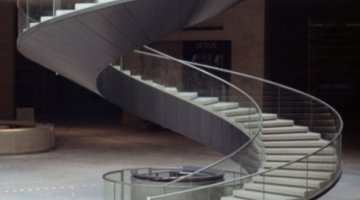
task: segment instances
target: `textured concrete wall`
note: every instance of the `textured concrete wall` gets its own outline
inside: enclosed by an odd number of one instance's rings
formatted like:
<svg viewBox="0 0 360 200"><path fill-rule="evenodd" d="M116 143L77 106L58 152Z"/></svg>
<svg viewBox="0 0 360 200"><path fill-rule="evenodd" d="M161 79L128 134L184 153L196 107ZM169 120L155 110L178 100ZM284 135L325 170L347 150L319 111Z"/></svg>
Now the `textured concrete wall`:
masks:
<svg viewBox="0 0 360 200"><path fill-rule="evenodd" d="M167 41L205 40L230 40L232 48L231 51L231 68L233 70L260 77L264 77L264 61L265 55L264 51L265 47L265 0L245 0L227 11L209 20L198 25L197 27L222 27L222 29L214 30L193 30L181 31L171 35L164 40ZM230 81L249 94L257 100L258 104L262 104L263 85L261 83L238 77L239 76L232 76ZM229 92L236 93L234 91Z"/></svg>
<svg viewBox="0 0 360 200"><path fill-rule="evenodd" d="M224 30L206 30L202 31L194 30L178 32L169 36L164 40L176 40L180 41L187 40L230 40L232 43L232 66L234 70L238 70L247 73L263 77L264 73L264 45L265 11L265 0L245 0L227 11L199 25L200 26L206 26L211 27L222 26Z"/></svg>
<svg viewBox="0 0 360 200"><path fill-rule="evenodd" d="M14 116L14 72L15 50L15 36L16 18L15 20L16 13L15 4L1 1L0 4L0 22L1 26L0 33L0 119L12 119Z"/></svg>

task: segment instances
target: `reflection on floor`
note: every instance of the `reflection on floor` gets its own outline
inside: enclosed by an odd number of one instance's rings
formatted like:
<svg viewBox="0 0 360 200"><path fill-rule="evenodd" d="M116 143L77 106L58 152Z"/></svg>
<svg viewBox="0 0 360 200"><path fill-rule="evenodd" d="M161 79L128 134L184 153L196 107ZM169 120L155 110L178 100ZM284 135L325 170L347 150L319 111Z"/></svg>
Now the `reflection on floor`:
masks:
<svg viewBox="0 0 360 200"><path fill-rule="evenodd" d="M185 164L200 165L208 164L222 156L206 147L177 134L167 131L145 131L140 128L121 127L119 123L106 120L87 119L83 120L60 121L55 122L56 130L57 149L52 152L30 155L0 156L0 200L42 200L46 199L57 200L101 200L103 186L101 175L106 172L126 168L156 166L181 166ZM337 186L320 200L360 200L360 192L358 188L360 184L360 151L350 150L344 150L345 172Z"/></svg>

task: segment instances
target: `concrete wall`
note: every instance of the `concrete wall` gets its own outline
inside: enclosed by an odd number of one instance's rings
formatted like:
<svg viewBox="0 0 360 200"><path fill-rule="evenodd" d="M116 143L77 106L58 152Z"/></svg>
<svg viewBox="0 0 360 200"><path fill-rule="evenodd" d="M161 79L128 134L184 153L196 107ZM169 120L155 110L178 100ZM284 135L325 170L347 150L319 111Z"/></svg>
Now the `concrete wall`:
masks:
<svg viewBox="0 0 360 200"><path fill-rule="evenodd" d="M264 76L264 46L265 0L245 0L222 14L215 17L199 25L200 26L222 26L224 30L206 30L202 31L196 30L181 31L171 35L163 40L167 41L202 40L230 40L232 43L232 69L255 75L262 77Z"/></svg>
<svg viewBox="0 0 360 200"><path fill-rule="evenodd" d="M15 4L1 1L0 4L0 22L1 26L0 33L0 119L13 119L14 115L14 78L15 46L15 37L16 18L15 19L16 13Z"/></svg>
<svg viewBox="0 0 360 200"><path fill-rule="evenodd" d="M187 30L178 32L167 37L164 41L175 41L198 40L227 40L231 41L231 69L233 70L260 77L264 77L265 49L265 0L245 0L227 11L194 27L202 28L203 27L222 27L222 29L206 30ZM242 78L238 76L231 76L231 82L252 96L257 101L259 105L262 105L263 96L263 89L264 87L261 83ZM241 96L234 90L230 90L230 93L237 97ZM244 100L238 98L234 100Z"/></svg>

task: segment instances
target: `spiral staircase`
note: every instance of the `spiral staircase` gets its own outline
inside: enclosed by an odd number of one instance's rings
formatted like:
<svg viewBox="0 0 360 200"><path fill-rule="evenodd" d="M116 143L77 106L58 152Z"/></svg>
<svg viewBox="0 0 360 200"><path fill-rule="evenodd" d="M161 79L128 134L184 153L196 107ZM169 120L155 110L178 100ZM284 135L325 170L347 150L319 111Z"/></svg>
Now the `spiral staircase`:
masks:
<svg viewBox="0 0 360 200"><path fill-rule="evenodd" d="M226 177L224 181L203 186L187 188L176 192L165 192L147 195L147 199L173 199L178 195L189 194L199 191L211 191L215 188L227 188L217 199L225 200L256 199L286 200L295 199L313 199L323 194L334 185L342 174L341 149L341 133L343 124L340 116L331 106L320 100L300 91L266 80L237 72L182 60L175 58L144 45L157 41L169 34L198 23L215 15L240 2L236 0L93 0L87 2L73 0L63 5L54 0L47 4L43 1L31 0L19 0L19 27L18 48L21 53L30 59L99 95L130 112L182 134L192 139L207 145L225 155L222 159L163 185L164 189L209 169L217 169L236 172L236 176ZM206 71L211 70L231 75L231 83ZM199 77L195 81L187 78L188 73ZM128 199L123 196L113 199ZM186 199L198 199L193 196Z"/></svg>

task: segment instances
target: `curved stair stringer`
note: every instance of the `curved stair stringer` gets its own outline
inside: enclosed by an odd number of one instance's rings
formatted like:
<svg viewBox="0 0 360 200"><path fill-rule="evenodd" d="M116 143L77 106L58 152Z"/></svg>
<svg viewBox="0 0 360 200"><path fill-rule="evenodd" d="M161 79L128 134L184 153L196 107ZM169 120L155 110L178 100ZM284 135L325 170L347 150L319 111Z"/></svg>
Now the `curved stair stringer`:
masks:
<svg viewBox="0 0 360 200"><path fill-rule="evenodd" d="M120 56L125 55L142 46L153 42L163 38L169 34L195 24L213 16L221 12L239 2L239 0L195 0L119 0L114 1L100 0L97 1L106 3L95 3L90 7L83 8L80 2L74 5L79 10L56 10L57 16L43 16L40 20L44 21L30 24L30 27L26 27L24 32L19 35L17 42L18 49L24 56L84 87L97 94L100 94L96 87L96 78L108 65L118 60Z"/></svg>
<svg viewBox="0 0 360 200"><path fill-rule="evenodd" d="M243 127L232 118L237 116L226 116L226 112L230 110L234 110L239 107L233 104L231 108L224 107L220 109L215 107L219 101L217 97L200 97L195 93L191 91L185 92L179 92L174 88L167 88L155 83L150 80L142 80L140 76L136 75L132 75L130 71L125 71L109 66L100 75L97 82L99 90L106 99L131 113L170 129L201 143L209 146L221 153L227 155L237 150L249 141L250 137L243 131ZM258 170L263 161L263 153L255 143L250 143L241 155L232 156L232 160L240 165L247 172L252 173ZM199 98L204 99L204 98L213 99L213 101L205 104L198 102ZM225 102L231 104L237 103Z"/></svg>

